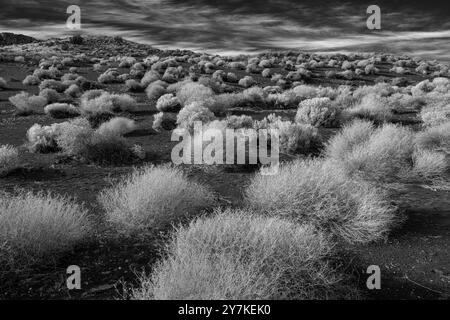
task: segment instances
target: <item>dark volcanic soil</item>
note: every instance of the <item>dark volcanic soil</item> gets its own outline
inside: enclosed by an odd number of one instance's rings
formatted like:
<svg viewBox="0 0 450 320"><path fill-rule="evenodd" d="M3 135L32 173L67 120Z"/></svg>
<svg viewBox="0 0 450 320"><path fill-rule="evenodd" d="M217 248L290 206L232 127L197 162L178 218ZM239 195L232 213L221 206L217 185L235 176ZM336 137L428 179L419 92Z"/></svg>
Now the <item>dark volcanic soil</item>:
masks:
<svg viewBox="0 0 450 320"><path fill-rule="evenodd" d="M20 82L35 69L35 65L5 62L0 64L0 75L11 85L8 90L0 91L0 144L9 144L20 147L21 157L21 168L0 179L0 190L13 192L18 188L49 191L74 197L89 208L93 219L99 222L96 236L88 242L45 266L34 266L29 269L6 273L0 270L0 299L29 299L33 298L68 299L78 298L89 299L109 299L120 298L123 293L123 282L133 286L141 270L151 270L151 264L158 258L164 236L157 234L146 240L115 239L111 235L112 231L102 223L102 212L96 201L97 192L110 185L111 180L133 171L133 166L100 166L75 162L57 154L30 154L23 145L25 141L27 129L35 123L50 124L58 121L44 115L35 115L24 117L14 117L14 108L7 99L23 90L36 93L37 87L26 87ZM450 191L441 190L421 181L416 183L389 185L394 201L398 203L407 220L384 242L356 248L354 261L360 274L361 290L368 298L383 299L450 299ZM148 101L144 93L133 94L142 107L140 112L125 115L137 121L141 129L127 137L134 143L141 144L148 153L147 159L137 166L169 162L171 149L175 143L170 141L170 132L157 133L151 129L153 115L156 111L154 101ZM242 203L243 190L254 172L242 169L189 167L187 171L191 177L209 185L219 194L223 203L237 206ZM82 290L70 292L66 287L66 268L70 265L79 265L82 271ZM366 269L370 265L378 265L381 269L381 290L370 291L365 287ZM78 73L95 81L100 73L92 71L92 65L83 65ZM336 85L347 81L326 80L319 74L311 83L326 85ZM352 81L352 85L373 84L374 78L364 76L360 80ZM124 86L112 85L107 90L120 92ZM414 82L423 79L420 75L414 74L407 79ZM80 46L77 52L91 51L92 47ZM256 76L260 84L267 85L269 80ZM386 76L395 77L386 71L391 67L386 65L382 73ZM296 113L287 111L287 115Z"/></svg>

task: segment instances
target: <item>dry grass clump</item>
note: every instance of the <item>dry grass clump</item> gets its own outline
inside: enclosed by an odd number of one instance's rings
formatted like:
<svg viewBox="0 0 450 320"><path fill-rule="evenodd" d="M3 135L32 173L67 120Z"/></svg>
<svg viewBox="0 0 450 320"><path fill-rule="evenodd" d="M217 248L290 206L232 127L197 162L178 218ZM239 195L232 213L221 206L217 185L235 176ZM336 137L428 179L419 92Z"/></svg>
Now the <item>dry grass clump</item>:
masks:
<svg viewBox="0 0 450 320"><path fill-rule="evenodd" d="M344 127L337 135L330 139L326 147L325 154L330 158L337 161L350 175L360 175L370 180L384 181L383 180L400 178L410 170L412 162L412 156L414 149L414 134L409 128L391 124L386 124L379 128L374 128L372 123L363 121L356 121Z"/></svg>
<svg viewBox="0 0 450 320"><path fill-rule="evenodd" d="M156 107L159 111L164 112L177 112L181 109L181 105L179 99L172 94L168 93L170 94L165 94L160 97L157 102Z"/></svg>
<svg viewBox="0 0 450 320"><path fill-rule="evenodd" d="M16 107L16 114L21 115L28 115L34 113L42 113L47 102L47 98L40 96L30 96L30 94L26 92L22 92L9 98L9 102Z"/></svg>
<svg viewBox="0 0 450 320"><path fill-rule="evenodd" d="M160 112L154 116L154 121L152 125L152 128L156 131L160 131L161 129L166 130L172 130L176 128L177 115L176 113L166 112Z"/></svg>
<svg viewBox="0 0 450 320"><path fill-rule="evenodd" d="M41 80L36 76L32 75L29 75L22 81L23 85L32 86L40 84Z"/></svg>
<svg viewBox="0 0 450 320"><path fill-rule="evenodd" d="M164 260L157 264L151 276L142 276L139 288L132 292L132 299L179 300L183 299L210 300L309 299L323 299L340 297L338 292L342 287L340 282L341 278L326 261L331 251L331 245L322 234L316 232L310 226L302 226L274 217L257 216L245 211L227 210L223 212L218 211L213 217L196 219L188 226L178 228L167 248L167 255Z"/></svg>
<svg viewBox="0 0 450 320"><path fill-rule="evenodd" d="M389 103L387 98L374 94L370 94L365 96L358 102L353 106L349 108L344 111L345 114L352 118L357 118L366 119L379 122L385 122L391 120L393 117L392 111L389 107Z"/></svg>
<svg viewBox="0 0 450 320"><path fill-rule="evenodd" d="M423 150L419 149L414 152L413 157L413 168L411 174L412 177L418 176L423 178L430 179L438 179L444 176L450 167L450 164L446 157L445 153L427 150Z"/></svg>
<svg viewBox="0 0 450 320"><path fill-rule="evenodd" d="M130 96L126 94L111 94L111 93L99 90L93 90L85 92L83 95L82 94L80 108L82 112L89 114L94 114L109 113L119 111L130 111L134 109L136 105L136 101Z"/></svg>
<svg viewBox="0 0 450 320"><path fill-rule="evenodd" d="M297 112L295 120L298 123L309 124L315 127L323 126L328 127L337 126L340 121L339 117L340 117L341 110L332 105L331 101L327 96L322 98L314 98L305 100L300 103Z"/></svg>
<svg viewBox="0 0 450 320"><path fill-rule="evenodd" d="M303 154L305 155L317 152L321 145L321 139L319 134L317 128L310 126L312 125L293 123L291 121L283 120L278 116L272 114L254 124L255 129L262 129L277 130L279 137L279 148L280 152L290 154Z"/></svg>
<svg viewBox="0 0 450 320"><path fill-rule="evenodd" d="M28 149L32 152L46 153L60 151L56 140L64 124L55 123L49 126L42 126L38 124L35 124L27 130Z"/></svg>
<svg viewBox="0 0 450 320"><path fill-rule="evenodd" d="M167 166L150 166L135 171L130 175L117 183L112 187L101 192L99 200L105 210L108 221L115 225L120 232L127 235L135 234L152 229L167 228L170 224L188 217L198 214L203 210L209 208L215 204L215 197L207 188L195 182L188 180L181 170Z"/></svg>
<svg viewBox="0 0 450 320"><path fill-rule="evenodd" d="M0 262L5 263L16 264L21 266L39 261L44 261L43 258L49 258L57 254L70 249L76 244L87 239L90 235L91 225L87 217L87 211L80 205L68 198L41 193L35 194L23 191L16 195L11 195L4 193L0 193Z"/></svg>
<svg viewBox="0 0 450 320"><path fill-rule="evenodd" d="M425 106L422 109L420 113L420 117L423 122L424 126L436 126L443 123L450 122L450 98L435 98Z"/></svg>
<svg viewBox="0 0 450 320"><path fill-rule="evenodd" d="M450 121L436 125L425 128L424 130L418 133L415 138L415 142L418 147L422 149L431 150L443 150L450 154Z"/></svg>
<svg viewBox="0 0 450 320"><path fill-rule="evenodd" d="M192 133L194 130L195 122L200 122L204 125L216 119L215 118L214 114L207 108L203 102L199 101L195 101L182 108L178 114L177 119L177 124L179 128L185 129Z"/></svg>
<svg viewBox="0 0 450 320"><path fill-rule="evenodd" d="M351 244L366 243L377 240L384 237L394 224L395 220L394 210L386 200L386 195L380 190L363 181L351 179L342 168L331 161L315 160L298 160L282 166L276 175L269 175L256 174L246 191L246 199L250 208L267 215L283 217L301 224L308 223L340 240Z"/></svg>
<svg viewBox="0 0 450 320"><path fill-rule="evenodd" d="M0 176L7 173L13 169L17 167L19 160L18 151L14 146L8 145L0 145Z"/></svg>
<svg viewBox="0 0 450 320"><path fill-rule="evenodd" d="M46 106L44 109L45 114L49 115L54 118L58 119L71 118L76 117L80 115L80 113L79 109L74 106L70 104L64 103L54 103Z"/></svg>
<svg viewBox="0 0 450 320"><path fill-rule="evenodd" d="M4 80L1 76L0 78L0 89L5 89L7 88L7 84L6 80Z"/></svg>
<svg viewBox="0 0 450 320"><path fill-rule="evenodd" d="M213 90L210 88L201 84L196 83L192 82L188 82L182 86L177 90L176 95L182 105L183 106L187 106L193 102L204 101L212 98L214 94Z"/></svg>

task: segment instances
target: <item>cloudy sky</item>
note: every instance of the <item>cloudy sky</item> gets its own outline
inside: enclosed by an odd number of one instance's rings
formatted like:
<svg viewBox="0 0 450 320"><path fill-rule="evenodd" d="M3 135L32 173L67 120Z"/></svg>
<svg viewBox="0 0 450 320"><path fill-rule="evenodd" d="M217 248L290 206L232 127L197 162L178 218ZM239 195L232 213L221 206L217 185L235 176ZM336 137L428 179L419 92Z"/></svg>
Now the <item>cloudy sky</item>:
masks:
<svg viewBox="0 0 450 320"><path fill-rule="evenodd" d="M440 60L450 61L450 1L378 0L367 1L291 0L90 0L0 0L0 31L19 32L41 38L68 34L65 24L67 17L66 10L69 5L78 5L81 9L82 32L109 35L120 35L125 38L154 45L161 48L182 48L222 53L250 52L267 49L286 49L291 48L316 51L382 51L402 54L419 55ZM381 30L373 31L366 29L367 16L366 9L371 3L381 7Z"/></svg>

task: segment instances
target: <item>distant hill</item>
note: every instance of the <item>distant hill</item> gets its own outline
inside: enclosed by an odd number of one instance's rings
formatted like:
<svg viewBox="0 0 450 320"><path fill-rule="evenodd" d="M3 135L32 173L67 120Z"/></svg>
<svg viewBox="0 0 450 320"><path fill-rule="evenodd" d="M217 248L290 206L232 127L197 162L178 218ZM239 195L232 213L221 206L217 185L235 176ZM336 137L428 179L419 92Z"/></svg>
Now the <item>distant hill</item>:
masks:
<svg viewBox="0 0 450 320"><path fill-rule="evenodd" d="M0 34L0 46L5 46L19 44L24 44L34 42L38 41L35 38L27 36L21 34L17 34L5 32L1 33Z"/></svg>

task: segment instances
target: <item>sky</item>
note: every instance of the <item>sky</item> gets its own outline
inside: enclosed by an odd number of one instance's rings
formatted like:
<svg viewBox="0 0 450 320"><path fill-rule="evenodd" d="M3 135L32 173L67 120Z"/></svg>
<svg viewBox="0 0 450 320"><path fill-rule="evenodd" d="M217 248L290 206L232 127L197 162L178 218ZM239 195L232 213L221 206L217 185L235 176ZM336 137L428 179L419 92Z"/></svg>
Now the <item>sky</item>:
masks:
<svg viewBox="0 0 450 320"><path fill-rule="evenodd" d="M21 33L40 38L45 38L70 34L65 24L68 17L66 10L69 5L78 5L81 10L82 33L102 35L119 35L127 39L152 45L159 48L181 48L223 54L248 53L271 49L295 49L319 52L333 51L350 52L375 51L422 56L431 59L450 61L450 1L361 0L343 1L317 0L219 0L35 0L0 0L0 31ZM369 16L366 12L367 7L374 4L381 8L381 30L369 30L365 24Z"/></svg>

